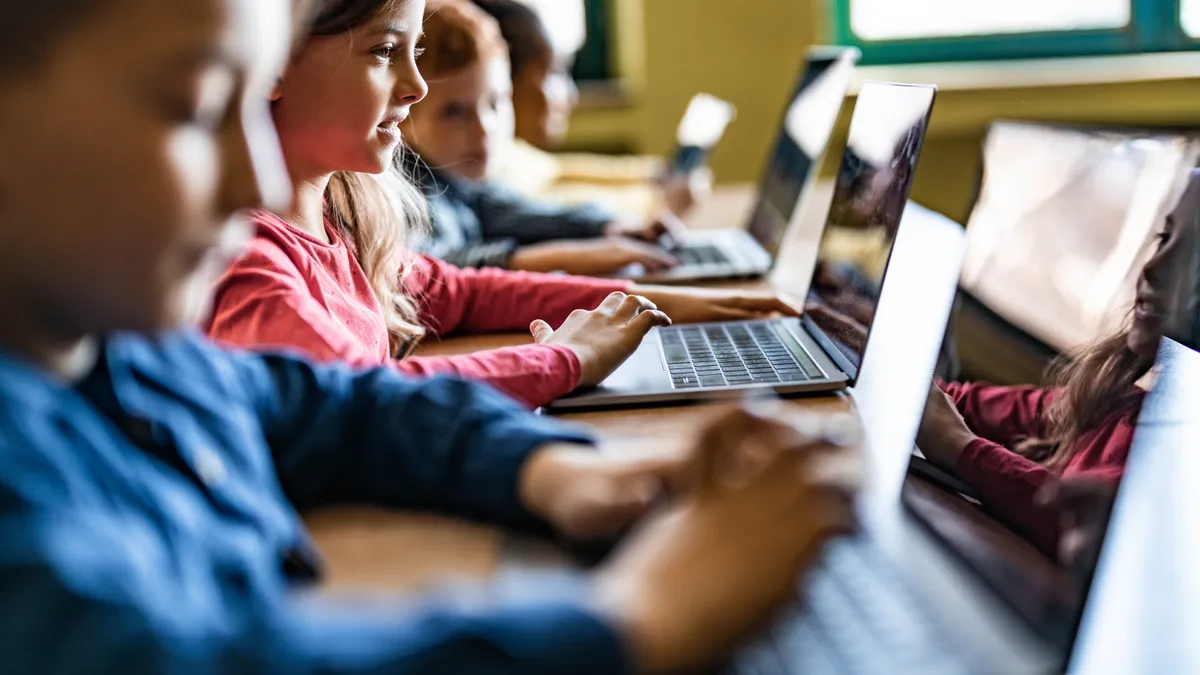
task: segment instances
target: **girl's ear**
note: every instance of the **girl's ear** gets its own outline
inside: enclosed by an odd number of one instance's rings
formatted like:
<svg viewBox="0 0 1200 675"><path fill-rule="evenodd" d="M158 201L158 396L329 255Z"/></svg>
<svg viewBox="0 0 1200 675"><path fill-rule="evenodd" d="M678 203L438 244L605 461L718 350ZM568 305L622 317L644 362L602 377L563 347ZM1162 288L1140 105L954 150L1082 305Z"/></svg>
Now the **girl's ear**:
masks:
<svg viewBox="0 0 1200 675"><path fill-rule="evenodd" d="M277 77L274 85L271 90L268 101L275 102L281 99L283 94L283 77Z"/></svg>

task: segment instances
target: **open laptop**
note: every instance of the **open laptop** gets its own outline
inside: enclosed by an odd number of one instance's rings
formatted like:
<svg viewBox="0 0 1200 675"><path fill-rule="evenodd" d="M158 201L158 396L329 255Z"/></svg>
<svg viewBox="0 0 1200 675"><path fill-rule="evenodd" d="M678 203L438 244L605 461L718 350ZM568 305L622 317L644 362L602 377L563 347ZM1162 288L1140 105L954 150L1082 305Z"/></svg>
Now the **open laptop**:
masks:
<svg viewBox="0 0 1200 675"><path fill-rule="evenodd" d="M784 289L799 297L807 297L834 311L809 312L800 317L676 326L653 330L630 359L595 388L575 392L548 405L548 410L605 407L739 396L751 389L770 389L782 394L830 391L853 385L858 377L909 193L936 92L933 86L866 82L861 89L834 192L834 202L815 251L801 265L816 260L808 287ZM851 315L853 320L830 319L834 312Z"/></svg>
<svg viewBox="0 0 1200 675"><path fill-rule="evenodd" d="M1077 563L1066 570L1028 548L990 543L986 531L967 522L987 517L971 508L938 509L938 505L957 502L957 496L920 481L902 482L937 353L932 348L917 349L888 369L871 369L855 392L854 403L866 419L868 482L859 504L863 527L859 534L836 542L799 591L804 600L756 645L741 654L734 668L737 673L816 675L827 673L968 673L1015 675L1051 673L1196 673L1200 660L1194 633L1199 608L1195 571L1200 560L1200 456L1195 452L1200 436L1200 238L1200 208L1178 228L1179 266L1161 287L1178 291L1172 297L1172 319L1157 356L1158 379L1142 405L1125 470L1110 513L1094 510L1096 527L1091 546L1077 546ZM915 318L894 311L881 318L881 331L912 324L919 345L944 328L951 297L934 289L953 286L945 279L929 286L929 298L906 308ZM952 272L945 263L929 267L928 274Z"/></svg>
<svg viewBox="0 0 1200 675"><path fill-rule="evenodd" d="M1074 575L1045 562L1048 572L1034 572L1015 559L987 557L986 541L952 518L963 513L931 514L907 495L897 528L868 521L859 535L835 543L800 591L803 601L762 640L740 654L731 670L739 675L914 674L1042 675L1052 673L1193 673L1200 660L1193 632L1183 618L1195 619L1194 598L1180 587L1194 584L1200 506L1194 486L1200 478L1200 465L1193 450L1200 444L1200 354L1167 340L1162 353L1177 359L1146 400L1110 518L1103 524L1097 572ZM903 454L903 442L892 447Z"/></svg>
<svg viewBox="0 0 1200 675"><path fill-rule="evenodd" d="M680 265L662 272L648 273L640 269L625 270L619 276L663 283L762 275L770 270L797 205L816 175L843 104L859 52L853 48L817 47L807 54L794 91L783 114L776 140L760 182L757 202L748 222L743 229L693 230L670 251L682 261Z"/></svg>

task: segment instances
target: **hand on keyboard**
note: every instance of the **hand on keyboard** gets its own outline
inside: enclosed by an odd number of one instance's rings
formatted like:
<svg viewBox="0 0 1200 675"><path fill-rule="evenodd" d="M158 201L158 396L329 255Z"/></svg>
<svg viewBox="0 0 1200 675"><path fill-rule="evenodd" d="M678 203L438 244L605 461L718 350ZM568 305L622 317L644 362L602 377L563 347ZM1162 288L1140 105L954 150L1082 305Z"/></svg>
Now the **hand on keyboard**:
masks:
<svg viewBox="0 0 1200 675"><path fill-rule="evenodd" d="M642 285L634 285L630 290L651 300L677 324L754 319L776 316L801 316L800 307L772 292L748 292L708 289Z"/></svg>
<svg viewBox="0 0 1200 675"><path fill-rule="evenodd" d="M533 338L538 343L564 345L577 355L580 365L582 386L594 386L614 371L638 348L646 334L654 327L670 325L670 319L645 298L614 291L595 311L575 310L557 330L553 330L545 321L537 320L530 327Z"/></svg>
<svg viewBox="0 0 1200 675"><path fill-rule="evenodd" d="M656 246L624 237L608 237L599 239L579 240L561 240L521 247L514 252L509 261L509 266L513 269L537 272L563 272L582 275L606 275L632 265L640 265L650 271L658 271L678 264L677 259Z"/></svg>
<svg viewBox="0 0 1200 675"><path fill-rule="evenodd" d="M635 219L615 221L609 224L605 234L612 236L626 237L650 243L656 243L668 249L676 242L681 240L686 231L686 227L680 219L672 213L666 212L652 220L639 220Z"/></svg>
<svg viewBox="0 0 1200 675"><path fill-rule="evenodd" d="M850 498L858 479L858 465L853 433L847 436L845 418L810 417L800 426L782 417L760 415L740 409L723 416L700 435L680 494L669 509L647 519L597 573L597 605L626 637L638 672L676 672L702 668L719 660L795 597L796 576L813 563L827 538L854 529Z"/></svg>

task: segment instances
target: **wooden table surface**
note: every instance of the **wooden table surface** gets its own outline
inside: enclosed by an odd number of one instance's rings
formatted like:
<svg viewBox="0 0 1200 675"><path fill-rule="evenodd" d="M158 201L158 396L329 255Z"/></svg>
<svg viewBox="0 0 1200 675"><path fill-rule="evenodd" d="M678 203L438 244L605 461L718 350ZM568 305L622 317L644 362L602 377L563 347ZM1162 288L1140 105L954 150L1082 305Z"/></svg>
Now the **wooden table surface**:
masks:
<svg viewBox="0 0 1200 675"><path fill-rule="evenodd" d="M905 242L903 230L895 256L914 262L906 271L891 269L860 381L852 393L791 399L786 404L803 410L853 411L863 419L872 481L871 500L884 511L898 505L902 479L941 338L942 327L935 325L948 311L958 271L928 264L929 256L941 255L925 241ZM328 565L327 587L339 592L412 590L449 577L485 578L510 562L513 539L499 529L446 517L354 507L320 512L305 519ZM724 403L703 403L679 406L566 414L562 418L592 426L600 436L605 451L634 453L684 447ZM697 226L738 226L750 206L751 189L741 187L718 190L707 211L696 215ZM479 335L425 344L426 354L451 354L522 343L528 335ZM953 236L942 242L951 261L962 254ZM545 555L557 562L553 549L547 543L525 557ZM1028 547L1002 532L1008 543L1022 550ZM763 280L748 283L753 287L767 287L770 282ZM934 298L924 297L930 288L940 288ZM934 318L923 322L921 312L931 312ZM816 211L807 217L824 219L824 212Z"/></svg>

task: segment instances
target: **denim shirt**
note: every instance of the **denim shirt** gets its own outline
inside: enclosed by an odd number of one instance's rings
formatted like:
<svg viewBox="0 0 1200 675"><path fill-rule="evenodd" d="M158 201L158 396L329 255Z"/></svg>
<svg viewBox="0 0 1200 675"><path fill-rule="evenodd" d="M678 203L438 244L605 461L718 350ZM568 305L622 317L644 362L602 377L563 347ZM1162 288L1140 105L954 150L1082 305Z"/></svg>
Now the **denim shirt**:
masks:
<svg viewBox="0 0 1200 675"><path fill-rule="evenodd" d="M598 238L603 236L607 227L617 215L597 205L561 206L552 202L532 200L492 182L471 182L458 179L416 163L409 167L428 200L432 230L416 245L420 251L461 267L508 267L509 259L516 247L553 240Z"/></svg>
<svg viewBox="0 0 1200 675"><path fill-rule="evenodd" d="M197 673L609 673L627 669L614 632L582 606L577 580L559 586L525 581L505 599L470 608L455 604L355 607L298 597L296 587L314 578L318 565L296 510L347 501L428 509L520 526L537 522L521 506L516 491L518 473L531 450L550 442L590 442L586 435L524 411L484 386L451 379L407 380L387 370L355 371L339 366L317 366L283 355L255 355L223 351L189 333L151 339L123 334L107 338L98 368L77 387L62 383L0 350L0 670L6 672Z"/></svg>

